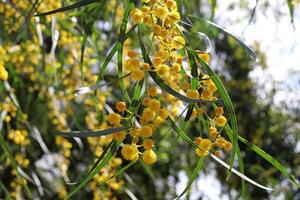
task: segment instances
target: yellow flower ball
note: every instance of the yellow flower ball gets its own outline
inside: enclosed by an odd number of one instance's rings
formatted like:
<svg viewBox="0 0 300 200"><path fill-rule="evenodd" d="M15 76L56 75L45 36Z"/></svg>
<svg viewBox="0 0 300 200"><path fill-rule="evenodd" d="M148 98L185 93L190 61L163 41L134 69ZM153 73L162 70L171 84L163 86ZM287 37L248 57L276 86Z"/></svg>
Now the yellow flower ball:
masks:
<svg viewBox="0 0 300 200"><path fill-rule="evenodd" d="M152 139L146 139L143 143L144 150L145 149L151 149L153 147L154 143Z"/></svg>
<svg viewBox="0 0 300 200"><path fill-rule="evenodd" d="M156 115L156 113L149 108L147 108L143 111L142 118L147 122L154 120L154 119Z"/></svg>
<svg viewBox="0 0 300 200"><path fill-rule="evenodd" d="M157 96L158 92L158 88L154 86L150 87L148 90L148 94L152 97L153 97Z"/></svg>
<svg viewBox="0 0 300 200"><path fill-rule="evenodd" d="M223 115L222 115L218 116L218 117L214 119L215 124L220 127L223 127L225 124L226 126L227 120Z"/></svg>
<svg viewBox="0 0 300 200"><path fill-rule="evenodd" d="M121 153L124 158L125 159L130 161L134 161L138 160L139 154L138 156L138 152L137 145L135 144L127 144L122 148Z"/></svg>
<svg viewBox="0 0 300 200"><path fill-rule="evenodd" d="M143 70L139 69L133 69L131 73L131 76L134 81L139 81L143 79L144 79L144 75L145 75Z"/></svg>
<svg viewBox="0 0 300 200"><path fill-rule="evenodd" d="M0 80L4 81L8 79L8 73L3 66L2 68L1 66L0 71Z"/></svg>
<svg viewBox="0 0 300 200"><path fill-rule="evenodd" d="M189 91L188 89L186 93L187 97L194 99L199 99L199 92L196 90L189 89Z"/></svg>
<svg viewBox="0 0 300 200"><path fill-rule="evenodd" d="M148 102L148 107L152 110L156 112L159 110L160 106L160 102L158 100L154 99L150 99L149 104Z"/></svg>
<svg viewBox="0 0 300 200"><path fill-rule="evenodd" d="M155 153L152 149L147 149L149 150L145 150L142 155L142 158L145 163L150 165L154 164L157 160L157 157Z"/></svg>
<svg viewBox="0 0 300 200"><path fill-rule="evenodd" d="M136 51L132 50L129 50L131 51L128 51L127 55L129 55L127 56L131 58L135 58L139 55L138 54Z"/></svg>
<svg viewBox="0 0 300 200"><path fill-rule="evenodd" d="M107 118L108 122L113 125L116 124L120 123L121 119L121 116L120 115L115 113L112 113L108 115Z"/></svg>
<svg viewBox="0 0 300 200"><path fill-rule="evenodd" d="M141 129L141 133L140 131L142 137L151 137L153 133L153 131L151 127L146 125L147 126L143 126Z"/></svg>
<svg viewBox="0 0 300 200"><path fill-rule="evenodd" d="M131 16L132 21L135 23L141 23L143 20L144 15L142 11L136 8L134 8L131 12L130 14Z"/></svg>
<svg viewBox="0 0 300 200"><path fill-rule="evenodd" d="M116 109L120 112L124 112L126 109L126 103L121 101L120 101L116 103Z"/></svg>
<svg viewBox="0 0 300 200"><path fill-rule="evenodd" d="M161 108L160 110L159 108L158 115L158 116L162 118L162 119L166 119L169 115L169 113L167 109L165 108Z"/></svg>
<svg viewBox="0 0 300 200"><path fill-rule="evenodd" d="M214 127L210 127L209 130L209 135L213 138L215 138L213 139L217 138L218 134L218 132L216 128Z"/></svg>
<svg viewBox="0 0 300 200"><path fill-rule="evenodd" d="M199 145L198 144L199 148L196 149L196 152L198 156L202 157L207 155L209 150L210 150L211 146L211 141L208 139L202 139Z"/></svg>
<svg viewBox="0 0 300 200"><path fill-rule="evenodd" d="M223 148L227 151L231 150L232 149L232 145L231 142L225 142L224 147Z"/></svg>
<svg viewBox="0 0 300 200"><path fill-rule="evenodd" d="M167 66L169 65L163 64L159 66L158 67L156 71L159 76L164 77L168 76L170 72L170 68Z"/></svg>

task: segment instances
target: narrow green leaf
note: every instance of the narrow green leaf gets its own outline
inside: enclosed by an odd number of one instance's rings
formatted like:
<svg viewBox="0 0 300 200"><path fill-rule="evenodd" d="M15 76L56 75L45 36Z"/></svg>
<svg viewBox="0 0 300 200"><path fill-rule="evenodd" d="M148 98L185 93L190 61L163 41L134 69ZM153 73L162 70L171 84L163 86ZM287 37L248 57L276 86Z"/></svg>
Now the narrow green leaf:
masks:
<svg viewBox="0 0 300 200"><path fill-rule="evenodd" d="M210 21L214 21L214 17L217 6L217 0L210 0L211 8L211 10Z"/></svg>
<svg viewBox="0 0 300 200"><path fill-rule="evenodd" d="M257 58L256 54L252 48L247 45L240 39L236 36L215 23L210 21L194 15L187 15L187 17L192 18L192 19L202 21L200 22L205 22L210 25L216 28L220 31L230 36L236 40L242 47L246 49L246 50L249 54L252 59L256 60Z"/></svg>
<svg viewBox="0 0 300 200"><path fill-rule="evenodd" d="M131 104L130 105L129 110L134 113L135 113L138 108L138 107L140 103L141 98L141 94L144 83L144 81L139 81L136 85L134 89L134 92Z"/></svg>
<svg viewBox="0 0 300 200"><path fill-rule="evenodd" d="M74 195L83 187L101 170L111 159L115 153L116 153L120 146L121 142L114 142L112 146L105 154L102 161L96 167L87 177L83 180L67 195L66 199L68 199L72 197Z"/></svg>
<svg viewBox="0 0 300 200"><path fill-rule="evenodd" d="M131 10L133 6L133 4L134 3L130 2L127 7L123 16L122 24L121 24L120 28L119 41L118 39L120 46L119 44L118 53L117 61L118 65L118 74L119 78L123 76L123 45L125 41L126 27L127 29L128 19L129 15ZM123 79L120 79L119 82L122 92L128 102L131 102L131 100L128 93Z"/></svg>
<svg viewBox="0 0 300 200"><path fill-rule="evenodd" d="M180 14L181 16L182 14L182 12L183 8L182 10L183 5L182 4L182 0L176 0L177 7Z"/></svg>
<svg viewBox="0 0 300 200"><path fill-rule="evenodd" d="M289 10L291 19L291 20L292 25L294 21L294 7L292 1L293 0L286 0Z"/></svg>
<svg viewBox="0 0 300 200"><path fill-rule="evenodd" d="M60 135L67 137L77 137L81 138L92 137L98 137L107 135L115 133L122 131L127 130L131 127L127 126L129 127L124 126L126 127L109 128L109 129L94 131L74 131L62 132L58 132L55 134Z"/></svg>
<svg viewBox="0 0 300 200"><path fill-rule="evenodd" d="M91 4L97 2L97 1L99 2L102 0L84 0L80 1L71 5L67 6L57 9L43 13L37 14L34 16L44 16L53 14L61 12L63 12L77 8Z"/></svg>
<svg viewBox="0 0 300 200"><path fill-rule="evenodd" d="M196 179L199 173L202 168L204 159L204 157L201 157L197 163L197 164L190 178L189 177L189 181L187 185L183 191L176 199L178 199L184 195L190 188L192 184Z"/></svg>
<svg viewBox="0 0 300 200"><path fill-rule="evenodd" d="M82 40L81 46L81 50L80 63L80 75L82 83L83 83L84 78L83 73L84 57L84 53L87 42L88 37L87 33L85 33Z"/></svg>
<svg viewBox="0 0 300 200"><path fill-rule="evenodd" d="M6 199L12 200L12 198L10 194L10 193L1 180L0 181L0 187L2 190L2 192L3 190L6 196Z"/></svg>
<svg viewBox="0 0 300 200"><path fill-rule="evenodd" d="M257 146L248 141L244 138L240 136L238 136L238 139L256 153L267 161L271 164L278 170L286 177L290 180L290 182L294 184L296 187L300 188L300 184L299 183L293 176L289 174L286 168L282 165L274 158L263 150ZM229 127L228 127L229 129L231 128Z"/></svg>
<svg viewBox="0 0 300 200"><path fill-rule="evenodd" d="M244 163L241 155L239 146L237 146L237 150L236 152L238 159L238 163L239 163L238 165L241 172L242 173L244 174L245 172ZM243 199L247 199L246 197L248 189L248 188L245 183L244 179L242 179L242 193ZM228 131L228 127L231 130L230 126L227 124L226 123L225 128L227 134L230 139L230 141L233 141L233 135L232 131L230 132Z"/></svg>
<svg viewBox="0 0 300 200"><path fill-rule="evenodd" d="M34 4L33 3L32 7L28 13L22 25L17 34L16 41L19 41L23 35L23 34L27 32L27 30L25 29L27 29L31 18L38 8L39 6L42 2L42 0L36 0Z"/></svg>

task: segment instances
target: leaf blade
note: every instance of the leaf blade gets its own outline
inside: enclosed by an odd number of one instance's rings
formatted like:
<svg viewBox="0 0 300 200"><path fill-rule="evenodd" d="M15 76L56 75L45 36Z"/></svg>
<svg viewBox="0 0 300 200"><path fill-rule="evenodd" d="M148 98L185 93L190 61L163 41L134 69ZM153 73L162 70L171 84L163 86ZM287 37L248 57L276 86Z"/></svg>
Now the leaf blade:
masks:
<svg viewBox="0 0 300 200"><path fill-rule="evenodd" d="M77 2L68 6L67 6L53 10L43 13L36 14L35 16L44 16L54 14L61 12L63 12L77 8L91 4L96 2L99 1L100 2L101 0L100 1L98 0L84 0Z"/></svg>

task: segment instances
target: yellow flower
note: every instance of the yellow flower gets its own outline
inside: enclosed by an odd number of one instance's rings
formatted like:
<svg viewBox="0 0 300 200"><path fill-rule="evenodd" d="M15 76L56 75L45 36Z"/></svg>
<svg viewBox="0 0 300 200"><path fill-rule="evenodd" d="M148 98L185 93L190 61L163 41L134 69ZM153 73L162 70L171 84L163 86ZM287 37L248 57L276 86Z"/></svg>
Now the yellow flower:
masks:
<svg viewBox="0 0 300 200"><path fill-rule="evenodd" d="M143 143L144 150L145 149L151 149L152 148L154 143L152 139L146 139Z"/></svg>
<svg viewBox="0 0 300 200"><path fill-rule="evenodd" d="M160 65L159 65L156 71L157 71L157 74L162 77L164 77L168 76L170 72L170 67L169 69L168 65L164 64Z"/></svg>
<svg viewBox="0 0 300 200"><path fill-rule="evenodd" d="M218 117L214 119L215 124L220 127L222 127L227 123L227 119L222 115L218 116Z"/></svg>
<svg viewBox="0 0 300 200"><path fill-rule="evenodd" d="M143 20L144 15L142 11L136 8L135 8L133 9L132 9L131 13L130 13L132 21L135 23L141 23Z"/></svg>
<svg viewBox="0 0 300 200"><path fill-rule="evenodd" d="M228 151L232 149L232 145L231 142L227 142L229 141L225 142L224 147L225 150Z"/></svg>
<svg viewBox="0 0 300 200"><path fill-rule="evenodd" d="M0 80L4 81L8 79L8 73L4 67L0 67Z"/></svg>
<svg viewBox="0 0 300 200"><path fill-rule="evenodd" d="M121 153L124 158L125 159L130 161L134 161L138 160L139 155L138 154L138 150L136 144L127 144L122 148Z"/></svg>
<svg viewBox="0 0 300 200"><path fill-rule="evenodd" d="M158 100L154 99L150 99L149 104L148 102L148 107L152 110L156 112L159 110L160 106L160 102Z"/></svg>
<svg viewBox="0 0 300 200"><path fill-rule="evenodd" d="M126 109L126 103L121 101L120 101L116 103L116 109L120 112L124 112Z"/></svg>
<svg viewBox="0 0 300 200"><path fill-rule="evenodd" d="M144 71L140 69L133 69L131 73L131 76L134 81L139 81L143 79L144 77Z"/></svg>
<svg viewBox="0 0 300 200"><path fill-rule="evenodd" d="M145 163L150 165L156 162L157 158L156 154L155 153L152 149L148 149L150 150L145 150L142 155L142 158Z"/></svg>
<svg viewBox="0 0 300 200"><path fill-rule="evenodd" d="M113 138L116 140L123 141L125 139L126 135L124 131L120 131L122 132L118 132L113 134Z"/></svg>
<svg viewBox="0 0 300 200"><path fill-rule="evenodd" d="M153 86L148 89L148 94L152 97L153 97L157 96L158 92L158 91L157 87Z"/></svg>
<svg viewBox="0 0 300 200"><path fill-rule="evenodd" d="M154 8L154 15L158 18L164 19L165 18L168 16L168 9L166 7L160 6L156 6L158 7Z"/></svg>
<svg viewBox="0 0 300 200"><path fill-rule="evenodd" d="M151 137L153 133L153 131L151 127L146 125L147 126L143 126L141 129L141 136L146 137Z"/></svg>
<svg viewBox="0 0 300 200"><path fill-rule="evenodd" d="M217 138L215 142L215 145L220 148L223 148L225 144L227 141L222 137L218 138Z"/></svg>
<svg viewBox="0 0 300 200"><path fill-rule="evenodd" d="M216 110L215 111L216 115L222 115L224 112L223 107L218 107L214 109Z"/></svg>
<svg viewBox="0 0 300 200"><path fill-rule="evenodd" d="M145 108L147 109L144 109L142 116L143 119L147 122L154 120L154 119L156 115L156 113L149 108Z"/></svg>
<svg viewBox="0 0 300 200"><path fill-rule="evenodd" d="M196 151L197 155L202 157L207 155L209 150L210 150L211 146L211 141L208 139L202 139L199 145L198 146L200 147L196 149Z"/></svg>
<svg viewBox="0 0 300 200"><path fill-rule="evenodd" d="M218 135L218 132L216 128L214 127L210 127L209 130L209 135L213 138L215 139Z"/></svg>
<svg viewBox="0 0 300 200"><path fill-rule="evenodd" d="M135 58L139 55L135 52L137 51L131 50L129 52L128 50L128 54L127 52L128 57L133 58Z"/></svg>
<svg viewBox="0 0 300 200"><path fill-rule="evenodd" d="M188 89L186 93L187 97L195 99L199 99L199 92L196 90L189 89L189 91Z"/></svg>
<svg viewBox="0 0 300 200"><path fill-rule="evenodd" d="M168 110L165 108L161 108L160 110L159 108L158 115L158 116L162 118L162 119L166 119L169 115Z"/></svg>
<svg viewBox="0 0 300 200"><path fill-rule="evenodd" d="M112 113L108 115L107 119L109 122L109 123L113 125L116 124L120 123L121 119L121 116L120 115L115 113Z"/></svg>
<svg viewBox="0 0 300 200"><path fill-rule="evenodd" d="M172 47L175 49L181 49L185 46L186 42L184 38L181 36L176 36L173 38L173 42L172 45L173 43Z"/></svg>
<svg viewBox="0 0 300 200"><path fill-rule="evenodd" d="M157 67L158 66L162 64L163 60L161 57L154 57L152 61L153 66Z"/></svg>

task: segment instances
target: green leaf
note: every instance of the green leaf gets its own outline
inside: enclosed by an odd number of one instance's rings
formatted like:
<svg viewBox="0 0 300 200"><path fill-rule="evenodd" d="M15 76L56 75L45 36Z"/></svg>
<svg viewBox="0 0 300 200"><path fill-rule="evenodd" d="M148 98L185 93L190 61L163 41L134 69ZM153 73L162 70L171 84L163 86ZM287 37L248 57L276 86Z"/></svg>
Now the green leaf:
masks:
<svg viewBox="0 0 300 200"><path fill-rule="evenodd" d="M129 15L131 10L133 6L133 4L134 3L130 2L127 7L123 16L122 24L121 24L120 28L119 41L118 39L119 44L117 61L118 65L118 74L119 78L123 76L123 70L122 72L123 66L123 45L125 41L126 27L127 29L128 19ZM123 79L119 79L119 84L124 95L126 100L129 102L131 102L131 100L128 93Z"/></svg>
<svg viewBox="0 0 300 200"><path fill-rule="evenodd" d="M12 200L12 198L10 194L10 193L1 180L0 181L0 187L2 190L2 192L3 190L6 196L6 199Z"/></svg>
<svg viewBox="0 0 300 200"><path fill-rule="evenodd" d="M248 141L244 138L240 136L239 135L238 139L256 153L267 161L271 164L278 170L286 177L290 180L290 182L294 184L296 187L300 188L300 184L298 182L293 176L289 174L286 168L282 165L274 158L263 150L257 146ZM231 128L229 127L228 127L229 129Z"/></svg>
<svg viewBox="0 0 300 200"><path fill-rule="evenodd" d="M183 191L176 199L178 199L184 195L190 188L192 184L196 179L199 173L202 168L204 159L204 157L201 157L197 163L197 164L190 178L189 177L189 181L187 185Z"/></svg>
<svg viewBox="0 0 300 200"><path fill-rule="evenodd" d="M21 28L19 30L17 34L16 41L19 41L20 39L27 31L26 29L27 29L30 22L30 20L33 15L36 11L41 3L42 3L42 1L36 0L34 4L33 3L32 7L25 18Z"/></svg>
<svg viewBox="0 0 300 200"><path fill-rule="evenodd" d="M84 78L83 74L84 54L85 49L87 42L88 37L87 33L85 33L82 40L81 46L81 50L80 63L80 75L82 83L83 83Z"/></svg>
<svg viewBox="0 0 300 200"><path fill-rule="evenodd" d="M286 0L289 10L291 19L291 23L293 24L294 20L294 7L292 3L292 0Z"/></svg>
<svg viewBox="0 0 300 200"><path fill-rule="evenodd" d="M217 6L217 0L210 0L211 8L211 10L210 21L214 21L214 17Z"/></svg>
<svg viewBox="0 0 300 200"><path fill-rule="evenodd" d="M169 86L157 75L155 71L152 70L155 68L151 67L151 69L151 70L147 72L149 73L151 77L158 86L165 91L183 101L193 103L206 103L211 102L213 101L209 101L197 99L193 99L183 95L179 93L174 90ZM142 52L144 61L150 65L151 66L152 66L152 63L148 55L141 37L140 26L139 27L139 37L140 45Z"/></svg>
<svg viewBox="0 0 300 200"><path fill-rule="evenodd" d="M53 14L61 12L63 12L77 8L84 6L86 6L93 3L98 2L96 1L100 2L102 0L84 0L80 1L71 5L67 6L57 9L43 13L37 14L34 16L44 16Z"/></svg>
<svg viewBox="0 0 300 200"><path fill-rule="evenodd" d="M181 16L182 14L182 12L183 8L182 10L183 5L182 4L182 0L176 0L177 7L180 14Z"/></svg>
<svg viewBox="0 0 300 200"><path fill-rule="evenodd" d="M66 199L68 199L72 197L74 195L83 187L101 170L111 159L115 153L116 153L120 146L121 142L116 142L114 141L112 146L105 154L102 161L96 166L94 170L90 172L90 174L77 185L67 196Z"/></svg>
<svg viewBox="0 0 300 200"><path fill-rule="evenodd" d="M139 81L134 88L134 92L131 104L130 105L129 110L134 113L137 110L140 103L142 89L144 84L144 81Z"/></svg>
<svg viewBox="0 0 300 200"><path fill-rule="evenodd" d="M245 173L244 164L243 160L241 155L239 146L237 146L237 150L236 152L238 159L238 163L239 163L238 165L241 172L242 173L244 174ZM245 183L244 179L242 179L242 193L243 199L247 199L246 194L247 196L248 188ZM230 126L227 124L226 123L225 128L226 132L231 141L233 141L233 135L232 131L230 132L228 131L228 127L231 130Z"/></svg>
<svg viewBox="0 0 300 200"><path fill-rule="evenodd" d="M249 54L252 59L256 60L257 58L256 54L253 50L252 48L247 45L240 39L236 36L215 23L208 20L206 20L200 17L192 15L187 15L187 17L203 22L205 22L210 25L216 28L220 31L226 34L227 35L228 35L235 39L242 47L246 49L246 50Z"/></svg>
<svg viewBox="0 0 300 200"><path fill-rule="evenodd" d="M127 130L131 127L129 126L125 126L123 127L111 128L103 130L93 131L76 131L62 132L58 132L55 134L60 135L67 137L77 137L81 138L92 137L98 137L107 135L115 133L122 131Z"/></svg>

